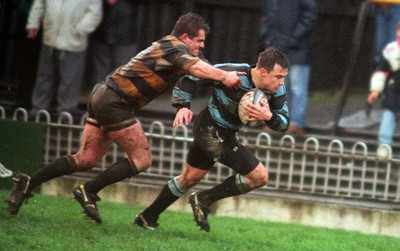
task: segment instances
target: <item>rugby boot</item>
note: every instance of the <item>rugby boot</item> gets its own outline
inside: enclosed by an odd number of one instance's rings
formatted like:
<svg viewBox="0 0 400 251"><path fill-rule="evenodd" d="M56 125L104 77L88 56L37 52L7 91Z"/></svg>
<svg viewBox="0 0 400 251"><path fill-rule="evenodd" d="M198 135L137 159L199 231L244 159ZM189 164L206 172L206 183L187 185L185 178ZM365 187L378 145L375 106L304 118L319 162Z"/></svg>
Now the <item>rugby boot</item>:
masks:
<svg viewBox="0 0 400 251"><path fill-rule="evenodd" d="M102 222L100 215L97 208L96 202L101 200L100 197L95 194L89 193L85 191L83 183L73 189L73 191L74 199L79 202L81 206L84 210L84 214L88 217L94 221L99 224Z"/></svg>
<svg viewBox="0 0 400 251"><path fill-rule="evenodd" d="M194 218L194 219L199 227L203 230L207 232L211 231L210 230L210 226L208 222L208 218L207 217L209 212L209 208L201 203L199 200L196 192L193 192L189 197L189 203L191 206L193 212Z"/></svg>
<svg viewBox="0 0 400 251"><path fill-rule="evenodd" d="M141 212L137 215L136 216L134 222L135 225L151 230L156 230L154 229L160 225L157 222L157 218L155 219L149 218L151 217L146 217L143 212Z"/></svg>
<svg viewBox="0 0 400 251"><path fill-rule="evenodd" d="M16 215L19 211L20 207L22 206L23 202L27 203L28 198L33 196L32 194L28 193L27 192L28 187L31 179L31 177L25 174L21 173L19 173L13 178L14 182L13 183L13 187L10 195L7 199L6 201L8 204L8 212L12 215Z"/></svg>

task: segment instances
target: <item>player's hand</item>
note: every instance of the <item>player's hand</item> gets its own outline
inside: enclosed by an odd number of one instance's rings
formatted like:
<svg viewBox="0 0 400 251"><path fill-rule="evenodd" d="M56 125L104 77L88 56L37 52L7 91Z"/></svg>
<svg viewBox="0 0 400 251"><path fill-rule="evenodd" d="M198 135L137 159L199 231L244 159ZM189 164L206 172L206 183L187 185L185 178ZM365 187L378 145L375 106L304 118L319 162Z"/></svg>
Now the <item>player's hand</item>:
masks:
<svg viewBox="0 0 400 251"><path fill-rule="evenodd" d="M374 91L370 92L370 93L367 98L367 103L370 104L374 103L379 96L379 93L377 91Z"/></svg>
<svg viewBox="0 0 400 251"><path fill-rule="evenodd" d="M230 88L237 89L238 89L241 87L242 83L241 79L238 77L242 75L246 75L246 73L245 72L231 71L233 72L226 72L226 75L223 81L221 82L226 86Z"/></svg>
<svg viewBox="0 0 400 251"><path fill-rule="evenodd" d="M257 106L259 105L250 104L244 108L249 116L249 121L254 121L258 120L263 121L269 121L272 117L273 114L272 113L270 110L270 108L268 102L264 102L263 100L260 100L259 103L261 105Z"/></svg>
<svg viewBox="0 0 400 251"><path fill-rule="evenodd" d="M187 108L181 108L177 113L174 120L173 125L176 128L182 126L183 124L187 126L192 120L193 116L193 112Z"/></svg>
<svg viewBox="0 0 400 251"><path fill-rule="evenodd" d="M246 75L246 72L233 71L235 72L237 76L241 76Z"/></svg>

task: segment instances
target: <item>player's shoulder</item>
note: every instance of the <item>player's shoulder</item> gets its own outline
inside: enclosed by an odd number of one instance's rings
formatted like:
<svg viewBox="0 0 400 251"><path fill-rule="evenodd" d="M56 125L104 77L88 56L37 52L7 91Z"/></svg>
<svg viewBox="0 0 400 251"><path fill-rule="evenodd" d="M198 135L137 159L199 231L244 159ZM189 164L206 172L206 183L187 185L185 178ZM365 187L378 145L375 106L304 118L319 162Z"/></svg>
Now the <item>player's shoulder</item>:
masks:
<svg viewBox="0 0 400 251"><path fill-rule="evenodd" d="M167 35L163 37L155 42L155 44L157 44L156 48L157 47L163 51L180 50L187 52L188 52L187 47L183 42L176 37L172 35Z"/></svg>

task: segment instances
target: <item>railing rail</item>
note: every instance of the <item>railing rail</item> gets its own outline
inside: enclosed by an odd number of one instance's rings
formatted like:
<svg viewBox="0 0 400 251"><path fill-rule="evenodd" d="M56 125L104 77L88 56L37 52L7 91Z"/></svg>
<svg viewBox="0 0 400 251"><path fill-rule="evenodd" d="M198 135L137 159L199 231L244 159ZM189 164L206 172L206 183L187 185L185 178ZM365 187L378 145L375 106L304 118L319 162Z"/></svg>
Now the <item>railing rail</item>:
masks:
<svg viewBox="0 0 400 251"><path fill-rule="evenodd" d="M364 142L359 141L348 147L340 140L335 139L325 143L314 137L306 138L303 143L296 142L296 138L289 135L284 135L279 139L274 141L269 133L259 132L251 136L241 136L240 140L252 150L269 171L270 181L266 188L281 191L339 197L396 202L400 202L400 159L392 157L392 150L390 146L382 145L375 151L370 151ZM193 139L187 127L176 128L168 127L161 121L154 121L146 122L139 119L148 139L153 155L152 167L141 175L169 179L179 174L184 166L187 152ZM40 111L35 119L35 123L44 123L46 127L44 150L44 164L60 156L77 152L79 148L79 140L84 126L84 116L80 121L79 125L73 124L72 115L63 112L57 120L52 119L48 112ZM231 169L221 164L217 164L201 182L208 184L219 183L234 173ZM95 169L102 170L125 155L114 143ZM12 120L27 121L27 112L23 109L18 108L12 115ZM0 106L0 119L6 119L4 109ZM387 151L385 156L379 158L378 151Z"/></svg>

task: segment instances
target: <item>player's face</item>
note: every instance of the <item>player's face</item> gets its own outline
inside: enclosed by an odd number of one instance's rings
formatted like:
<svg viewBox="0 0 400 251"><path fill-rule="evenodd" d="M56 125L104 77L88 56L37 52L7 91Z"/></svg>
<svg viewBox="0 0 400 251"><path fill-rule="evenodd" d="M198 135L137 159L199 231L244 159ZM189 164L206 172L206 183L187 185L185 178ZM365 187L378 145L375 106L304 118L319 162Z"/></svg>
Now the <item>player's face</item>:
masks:
<svg viewBox="0 0 400 251"><path fill-rule="evenodd" d="M287 75L288 73L288 69L282 68L282 66L275 64L272 70L273 71L268 72L266 69L262 68L261 67L260 72L262 80L263 89L267 90L274 93L278 90L280 86L284 84L284 79Z"/></svg>
<svg viewBox="0 0 400 251"><path fill-rule="evenodd" d="M183 36L183 38L182 40L186 45L188 47L189 53L195 56L198 56L200 51L200 48L204 48L204 44L206 35L205 31L202 29L200 29L198 33L198 36L191 38L188 36Z"/></svg>

